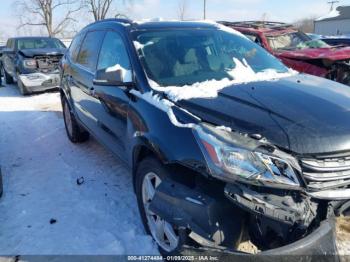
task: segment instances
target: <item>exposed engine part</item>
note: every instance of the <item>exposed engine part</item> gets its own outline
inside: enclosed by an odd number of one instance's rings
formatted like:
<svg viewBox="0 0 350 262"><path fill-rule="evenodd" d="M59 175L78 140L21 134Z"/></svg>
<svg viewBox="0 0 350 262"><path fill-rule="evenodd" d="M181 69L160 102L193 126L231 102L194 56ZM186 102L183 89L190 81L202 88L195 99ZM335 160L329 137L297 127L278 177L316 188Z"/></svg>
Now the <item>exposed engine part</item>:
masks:
<svg viewBox="0 0 350 262"><path fill-rule="evenodd" d="M331 69L328 78L335 81L348 85L350 85L350 62L348 61L338 61L334 63L330 66Z"/></svg>
<svg viewBox="0 0 350 262"><path fill-rule="evenodd" d="M234 206L226 199L218 200L211 197L198 190L189 188L178 183L171 181L164 180L157 189L154 197L150 205L149 209L170 223L180 228L186 228L194 232L193 239L202 244L209 246L229 245L233 248L237 247L240 242L244 226L244 212Z"/></svg>
<svg viewBox="0 0 350 262"><path fill-rule="evenodd" d="M62 56L36 56L35 59L37 63L38 69L42 72L48 72L53 71L58 69L60 60Z"/></svg>
<svg viewBox="0 0 350 262"><path fill-rule="evenodd" d="M235 184L228 184L225 188L225 194L235 204L256 215L260 215L277 221L285 223L291 226L298 224L299 227L307 228L312 222L316 215L317 204L311 201L310 197L302 196L299 192L297 196L289 195L285 194L281 195L265 193L260 193L249 188L247 186Z"/></svg>

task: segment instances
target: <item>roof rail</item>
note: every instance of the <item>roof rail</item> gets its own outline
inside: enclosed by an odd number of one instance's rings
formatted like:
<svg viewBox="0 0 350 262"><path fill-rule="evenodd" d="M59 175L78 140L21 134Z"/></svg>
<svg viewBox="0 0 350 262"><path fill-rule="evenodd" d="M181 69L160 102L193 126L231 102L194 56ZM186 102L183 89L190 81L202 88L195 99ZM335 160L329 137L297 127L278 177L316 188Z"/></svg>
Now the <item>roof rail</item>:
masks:
<svg viewBox="0 0 350 262"><path fill-rule="evenodd" d="M107 18L109 19L105 19L97 21L93 24L96 24L106 22L116 22L121 23L128 24L132 25L133 23L133 21L129 19L125 18Z"/></svg>
<svg viewBox="0 0 350 262"><path fill-rule="evenodd" d="M239 27L256 28L254 29L262 28L277 29L284 28L293 27L293 25L281 22L265 21L243 21L235 22L223 21L219 21L217 22L227 26L235 26Z"/></svg>

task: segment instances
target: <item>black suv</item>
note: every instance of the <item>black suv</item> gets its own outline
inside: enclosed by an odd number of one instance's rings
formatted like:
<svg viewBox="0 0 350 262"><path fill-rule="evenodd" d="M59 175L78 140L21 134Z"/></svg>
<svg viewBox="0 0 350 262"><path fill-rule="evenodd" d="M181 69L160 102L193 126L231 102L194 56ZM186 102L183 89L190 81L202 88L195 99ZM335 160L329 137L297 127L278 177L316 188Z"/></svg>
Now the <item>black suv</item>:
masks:
<svg viewBox="0 0 350 262"><path fill-rule="evenodd" d="M56 88L60 85L59 80L59 63L66 49L63 43L59 39L46 37L18 37L8 39L6 46L1 52L2 56L1 58L3 66L6 84L12 84L16 79L19 90L23 96L34 92L43 91Z"/></svg>
<svg viewBox="0 0 350 262"><path fill-rule="evenodd" d="M321 78L297 73L289 69L263 49L239 33L216 23L194 22L136 22L118 19L97 22L86 27L75 37L61 64L61 96L67 135L73 143L86 141L91 134L131 167L141 217L147 232L151 234L163 254L172 254L190 250L194 252L205 249L214 252L237 253L248 239L257 251L267 254L328 254L335 252L334 231L334 215L346 214L350 196L350 92L348 87Z"/></svg>

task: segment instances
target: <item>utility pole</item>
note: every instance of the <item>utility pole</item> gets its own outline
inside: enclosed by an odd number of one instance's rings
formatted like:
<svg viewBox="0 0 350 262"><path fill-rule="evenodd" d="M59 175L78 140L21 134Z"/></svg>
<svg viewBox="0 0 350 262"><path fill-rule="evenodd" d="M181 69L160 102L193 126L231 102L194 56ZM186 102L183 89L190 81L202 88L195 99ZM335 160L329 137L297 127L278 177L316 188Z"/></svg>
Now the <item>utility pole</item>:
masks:
<svg viewBox="0 0 350 262"><path fill-rule="evenodd" d="M204 0L204 2L203 5L204 3L203 9L204 7L203 12L203 17L205 21L206 19L206 0Z"/></svg>
<svg viewBox="0 0 350 262"><path fill-rule="evenodd" d="M331 5L330 10L331 11L333 11L334 7L334 3L335 4L340 2L337 0L334 0L330 1L327 3Z"/></svg>

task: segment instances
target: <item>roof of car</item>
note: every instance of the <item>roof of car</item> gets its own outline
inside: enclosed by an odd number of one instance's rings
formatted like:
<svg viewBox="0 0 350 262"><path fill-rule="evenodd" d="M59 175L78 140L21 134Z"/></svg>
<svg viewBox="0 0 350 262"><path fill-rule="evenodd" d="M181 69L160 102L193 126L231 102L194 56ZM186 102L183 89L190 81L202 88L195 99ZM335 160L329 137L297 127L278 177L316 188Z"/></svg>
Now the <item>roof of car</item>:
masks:
<svg viewBox="0 0 350 262"><path fill-rule="evenodd" d="M148 29L156 29L179 28L195 28L212 29L217 28L216 22L206 21L177 21L173 20L169 21L163 21L159 19L154 19L135 21L130 20L126 19L121 19L115 18L117 19L107 19L96 22L88 26L88 27L105 23L110 24L116 23L119 24L132 27L132 28L137 30Z"/></svg>
<svg viewBox="0 0 350 262"><path fill-rule="evenodd" d="M13 37L9 39L13 39L15 40L30 39L50 39L48 38L53 39L57 39L53 37L43 36L23 36L21 37Z"/></svg>
<svg viewBox="0 0 350 262"><path fill-rule="evenodd" d="M292 25L280 22L264 21L242 21L236 22L220 21L219 23L241 31L250 32L260 32L268 34L273 34L282 32L295 31L297 30Z"/></svg>

